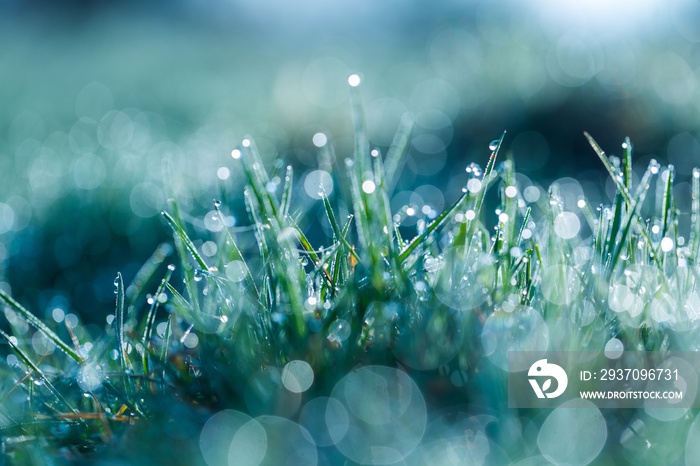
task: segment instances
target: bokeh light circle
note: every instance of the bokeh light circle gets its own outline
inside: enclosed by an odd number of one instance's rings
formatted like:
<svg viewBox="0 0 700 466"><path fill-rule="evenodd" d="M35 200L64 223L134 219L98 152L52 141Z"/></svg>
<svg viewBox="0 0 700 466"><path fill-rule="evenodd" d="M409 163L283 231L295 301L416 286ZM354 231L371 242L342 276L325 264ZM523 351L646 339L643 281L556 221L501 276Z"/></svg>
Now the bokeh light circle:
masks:
<svg viewBox="0 0 700 466"><path fill-rule="evenodd" d="M310 388L314 379L314 373L312 368L307 362L300 360L295 360L286 364L283 369L281 374L282 382L286 389L294 393L302 393Z"/></svg>
<svg viewBox="0 0 700 466"><path fill-rule="evenodd" d="M508 351L544 352L548 349L550 338L548 327L538 311L528 306L518 306L511 312L506 312L502 310L495 311L486 321L482 330L481 339L484 353L493 364L503 370L520 371L527 367L508 367Z"/></svg>
<svg viewBox="0 0 700 466"><path fill-rule="evenodd" d="M542 425L537 440L537 444L544 457L555 464L565 464L573 466L583 466L590 463L598 456L606 442L608 434L606 422L599 409L590 401L581 399L574 399L564 403L551 412Z"/></svg>
<svg viewBox="0 0 700 466"><path fill-rule="evenodd" d="M318 462L318 455L315 443L307 430L294 422L282 417L265 415L257 418L242 427L231 446L228 457L230 466L239 466L239 454L250 454L249 451L262 452L261 432L265 432L266 443L264 453L257 463L248 463L263 466L316 466ZM247 437L251 437L253 441L237 441L239 436L246 433L247 426L253 424L256 428ZM257 428L258 425L264 430L261 431Z"/></svg>
<svg viewBox="0 0 700 466"><path fill-rule="evenodd" d="M240 412L232 410L225 410L217 413L210 417L205 424L200 432L199 441L200 450L204 459L209 466L217 466L229 464L229 453L234 439L241 428L253 419L249 416ZM257 459L259 461L262 456L253 454L249 459L248 464L259 464L251 460ZM245 464L246 462L241 453L240 458L240 464ZM255 430L254 428L248 427L249 430Z"/></svg>
<svg viewBox="0 0 700 466"><path fill-rule="evenodd" d="M348 415L348 430L344 433L331 431L331 436L339 451L349 459L358 463L376 465L397 463L407 457L421 441L426 426L427 414L424 398L415 382L404 372L390 367L380 366L366 366L352 372L339 381L332 393L332 398L340 402L346 408Z"/></svg>
<svg viewBox="0 0 700 466"><path fill-rule="evenodd" d="M334 398L324 397L319 397L311 400L305 404L300 413L299 422L311 435L317 446L324 447L334 445L334 438L339 439L345 435L349 426L349 417L344 405Z"/></svg>

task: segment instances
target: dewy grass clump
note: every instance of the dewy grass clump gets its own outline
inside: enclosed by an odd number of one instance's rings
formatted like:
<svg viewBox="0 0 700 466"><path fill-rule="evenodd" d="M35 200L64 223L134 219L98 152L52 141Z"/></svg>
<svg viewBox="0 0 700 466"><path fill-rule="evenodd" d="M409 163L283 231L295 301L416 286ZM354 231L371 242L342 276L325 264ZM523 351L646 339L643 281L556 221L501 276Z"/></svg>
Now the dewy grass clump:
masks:
<svg viewBox="0 0 700 466"><path fill-rule="evenodd" d="M94 339L78 321L47 325L1 291L10 333L0 333L11 351L2 364L0 421L5 458L14 463L63 462L107 457L132 463L309 465L324 464L506 464L528 458L527 463L661 464L693 458L700 430L690 410L600 410L591 403L551 411L515 410L507 408L507 351L584 350L595 352L630 350L698 350L700 295L696 286L700 240L700 171L693 174L692 228L687 239L679 229L673 194L673 166L663 169L654 160L636 183L632 171L632 144L626 140L622 158L607 157L589 135L588 139L616 185L614 204L596 209L580 198L577 206L565 205L555 184L541 200L521 193L512 159L498 160L504 137L492 141L486 167L468 166L469 179L459 200L440 214L425 212L414 237L402 237L401 220L422 213L418 205L391 212L389 199L410 140L412 122L405 118L386 156L369 146L361 112L358 83L352 82L356 151L343 167L326 166L336 189L320 184L317 193L333 235L323 244L313 244L299 226L299 214L290 210L295 176L291 167L279 175L281 193L266 170L251 137L232 152L234 168L246 174L245 201L258 246L257 254L243 253L225 220L227 206L214 200L215 247L205 255L191 238L174 199L164 217L172 229L178 260L171 262L169 246L160 248L127 288L119 275L115 281L116 309L104 335ZM501 201L495 213L485 200L487 190L497 190ZM329 159L330 142L320 144L321 160ZM161 285L150 285L162 273ZM485 225L496 220L495 231Z"/></svg>

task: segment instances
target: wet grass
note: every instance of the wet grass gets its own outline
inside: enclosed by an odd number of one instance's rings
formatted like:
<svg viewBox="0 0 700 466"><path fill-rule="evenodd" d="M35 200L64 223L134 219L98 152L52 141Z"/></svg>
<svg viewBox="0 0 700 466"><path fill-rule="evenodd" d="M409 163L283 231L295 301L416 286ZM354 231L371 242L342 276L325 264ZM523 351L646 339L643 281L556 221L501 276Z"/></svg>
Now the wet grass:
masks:
<svg viewBox="0 0 700 466"><path fill-rule="evenodd" d="M337 188L330 193L318 186L329 235L324 244L312 244L299 224L304 213L292 212L294 170L287 166L279 195L251 136L235 148L232 164L246 175L245 202L258 247L256 255L245 251L224 221L229 206L213 201L221 230L212 236L218 250L212 257L201 253L173 198L162 218L173 232L174 256L166 245L146 263L134 282L126 287L120 274L115 281L115 313L102 335L94 339L80 322L44 322L0 290L9 332L0 333L10 352L0 362L0 423L5 459L15 463L70 462L105 455L133 462L167 461L182 464L204 463L197 446L201 426L215 412L228 408L255 415L272 414L298 421L298 410L286 408L285 385L278 371L293 361L305 361L314 371L313 385L303 394L306 400L329 395L338 380L359 366L379 364L403 369L417 381L429 410L452 405L494 416L497 423L515 422L521 430L492 432L489 439L515 461L534 453L523 426L542 423L533 414L517 414L505 408L503 357L509 349L601 350L615 337L629 350L697 350L700 297L696 286L700 245L700 171L693 172L692 229L681 233L672 192L674 171L653 161L637 181L632 170L632 142L624 141L622 158L608 157L589 134L585 135L614 182L616 193L611 206L591 206L582 198L576 206L565 205L555 184L537 199L525 199L511 157L502 154L505 135L492 142L485 169L472 164L462 197L433 219L414 205L392 213L389 200L411 140L412 119L404 118L386 157L367 143L359 88L352 87L355 153L339 166L324 164ZM643 411L627 414L620 431L640 418L648 427L632 437L650 442L652 454L638 458L633 441L612 440L603 455L618 460L649 462L667 454L668 445L659 441L669 428L657 425ZM682 453L690 418L689 413L671 429L679 437L674 446ZM400 223L409 215L420 216L414 236L404 239ZM496 190L500 201L496 211L484 201L488 190ZM424 459L419 448L406 461L420 464ZM175 453L164 437L182 442ZM339 452L326 453L331 461L341 460ZM162 278L152 291L143 285ZM521 324L532 332L512 331ZM657 184L662 196L652 195Z"/></svg>

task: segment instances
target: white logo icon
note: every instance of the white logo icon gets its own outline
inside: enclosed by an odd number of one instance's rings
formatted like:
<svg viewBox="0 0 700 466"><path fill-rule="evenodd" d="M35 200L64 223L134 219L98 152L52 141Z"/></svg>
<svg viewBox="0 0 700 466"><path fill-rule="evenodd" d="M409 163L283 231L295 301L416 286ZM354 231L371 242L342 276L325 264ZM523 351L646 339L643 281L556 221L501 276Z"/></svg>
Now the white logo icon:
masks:
<svg viewBox="0 0 700 466"><path fill-rule="evenodd" d="M535 378L528 379L534 391L538 398L555 398L561 395L566 389L568 382L568 378L566 372L558 365L552 363L548 363L546 359L542 359L535 362L530 368L528 372L529 377L548 377L541 386ZM555 379L557 383L556 390L549 392L552 384L552 379Z"/></svg>

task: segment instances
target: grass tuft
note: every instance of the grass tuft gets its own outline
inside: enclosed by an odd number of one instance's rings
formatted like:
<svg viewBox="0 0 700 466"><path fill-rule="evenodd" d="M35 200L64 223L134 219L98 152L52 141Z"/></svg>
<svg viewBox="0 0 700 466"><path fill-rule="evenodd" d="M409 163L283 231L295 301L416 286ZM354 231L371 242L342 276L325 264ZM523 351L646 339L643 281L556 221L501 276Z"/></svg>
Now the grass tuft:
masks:
<svg viewBox="0 0 700 466"><path fill-rule="evenodd" d="M275 415L303 422L292 402L330 396L339 380L360 366L397 366L414 378L429 409L456 406L467 400L470 411L486 410L499 421L537 427L542 422L534 414L505 412L503 354L513 349L541 348L601 351L612 338L620 339L625 348L650 350L699 349L691 337L698 331L690 297L698 296L695 283L700 242L700 171L693 172L691 225L687 246L679 228L673 192L674 170L669 166L659 182L662 197L654 196L653 183L661 168L653 161L634 186L632 142L624 140L622 160L608 156L590 135L585 135L617 188L613 201L596 215L585 198L576 206L567 205L556 184L539 200L525 200L512 155L499 162L506 134L494 141L484 169L470 165L468 184L457 201L441 213L431 216L410 206L392 213L389 201L410 144L414 120L405 116L385 157L368 143L359 88L352 88L355 152L341 169L330 170L330 146L321 161L342 188L322 195L320 207L325 213L330 233L322 245L313 244L301 218L290 216L295 190L294 170L288 166L281 195L270 189L270 177L251 136L239 144L238 168L245 174L245 202L256 245L251 249L223 220L231 206L213 202L222 229L214 235L216 254L204 256L172 199L163 217L172 231L178 264L169 264L169 247L157 251L129 288L117 274L115 318L102 336L94 338L82 323L66 327L74 348L64 342L55 325L44 323L3 291L0 295L13 335L0 331L17 360L1 370L19 380L3 387L4 451L13 460L27 453L26 438L47 438L40 448L74 458L101 448L130 447L119 455L133 462L146 461L149 444L140 442L136 431L147 437L162 428L198 449L197 438L205 420L225 407L254 415ZM290 388L290 367L311 367L313 383L302 396ZM501 443L514 460L532 451L525 437L513 437ZM409 215L419 216L415 230L400 224ZM47 341L32 345L31 325ZM430 451L427 432L424 441L411 456ZM57 422L73 434L62 436L52 433ZM25 380L27 373L43 381L39 388ZM352 453L334 449L330 455L337 460ZM518 332L515 322L538 331ZM159 458L190 465L190 459ZM611 444L609 455L618 460L621 456ZM495 204L486 198L488 190L495 190ZM27 394L27 400L12 396L20 390ZM651 193L658 208L646 205ZM150 282L153 276L164 277L157 285ZM346 222L337 213L350 211ZM154 292L140 301L147 287Z"/></svg>

